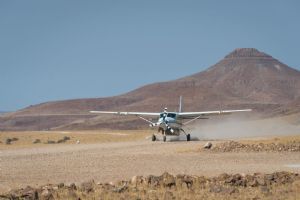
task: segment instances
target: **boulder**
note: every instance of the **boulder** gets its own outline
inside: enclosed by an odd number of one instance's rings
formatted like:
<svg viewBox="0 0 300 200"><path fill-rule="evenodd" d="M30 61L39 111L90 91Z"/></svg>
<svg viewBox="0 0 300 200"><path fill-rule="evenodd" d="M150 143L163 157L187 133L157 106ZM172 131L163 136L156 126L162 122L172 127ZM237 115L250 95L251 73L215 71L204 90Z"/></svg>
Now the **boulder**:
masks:
<svg viewBox="0 0 300 200"><path fill-rule="evenodd" d="M116 187L112 190L114 191L112 192L121 193L127 190L128 189L127 182L125 182L122 186Z"/></svg>
<svg viewBox="0 0 300 200"><path fill-rule="evenodd" d="M93 192L94 190L94 186L95 184L93 180L92 181L84 182L81 184L80 189L85 192L90 193L88 192Z"/></svg>
<svg viewBox="0 0 300 200"><path fill-rule="evenodd" d="M20 191L20 195L19 196L24 199L37 200L39 199L38 191L35 189L29 186L28 185L25 189L21 189Z"/></svg>
<svg viewBox="0 0 300 200"><path fill-rule="evenodd" d="M69 189L73 190L77 190L77 188L75 184L76 183L71 183L69 187Z"/></svg>
<svg viewBox="0 0 300 200"><path fill-rule="evenodd" d="M166 187L171 187L177 185L175 184L175 180L174 176L166 172L164 173L163 173L162 177L163 185Z"/></svg>
<svg viewBox="0 0 300 200"><path fill-rule="evenodd" d="M53 194L52 194L51 190L45 189L41 192L41 200L54 200Z"/></svg>
<svg viewBox="0 0 300 200"><path fill-rule="evenodd" d="M150 175L146 177L146 180L145 180L148 185L152 187L157 187L161 185L161 177L159 177L152 175Z"/></svg>
<svg viewBox="0 0 300 200"><path fill-rule="evenodd" d="M212 147L212 143L211 142L207 142L204 146L205 149L210 149Z"/></svg>
<svg viewBox="0 0 300 200"><path fill-rule="evenodd" d="M64 188L64 183L59 183L57 186L59 189Z"/></svg>

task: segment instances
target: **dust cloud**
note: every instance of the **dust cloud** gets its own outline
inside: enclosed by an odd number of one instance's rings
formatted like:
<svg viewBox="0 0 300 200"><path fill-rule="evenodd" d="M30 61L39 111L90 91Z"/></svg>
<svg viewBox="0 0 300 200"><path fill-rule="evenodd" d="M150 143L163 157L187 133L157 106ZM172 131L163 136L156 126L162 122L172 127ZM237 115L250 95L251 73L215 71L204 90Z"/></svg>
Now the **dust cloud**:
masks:
<svg viewBox="0 0 300 200"><path fill-rule="evenodd" d="M220 139L231 139L246 138L257 137L276 136L293 135L300 134L300 125L294 125L287 122L282 119L278 118L267 119L251 120L247 120L240 118L227 118L223 120L215 120L208 122L199 122L193 125L194 126L190 129L190 133L194 136L198 137L200 140L211 139L217 140Z"/></svg>

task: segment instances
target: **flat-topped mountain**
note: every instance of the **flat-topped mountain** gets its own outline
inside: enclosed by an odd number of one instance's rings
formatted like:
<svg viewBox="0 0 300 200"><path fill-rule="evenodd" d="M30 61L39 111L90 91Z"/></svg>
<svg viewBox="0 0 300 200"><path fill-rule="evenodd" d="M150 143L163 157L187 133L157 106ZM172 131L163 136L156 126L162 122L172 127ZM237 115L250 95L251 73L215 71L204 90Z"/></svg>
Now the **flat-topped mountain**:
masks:
<svg viewBox="0 0 300 200"><path fill-rule="evenodd" d="M86 129L95 128L104 128L111 127L112 122L108 120L116 117L104 116L97 116L89 115L88 110L94 110L139 111L149 111L156 112L160 111L163 107L168 106L170 110L176 110L178 105L178 98L181 94L184 98L184 111L197 111L218 109L251 108L258 112L267 116L269 113L276 114L276 110L285 106L288 109L292 109L292 105L298 105L300 97L300 73L298 70L291 68L269 55L252 48L241 48L235 50L226 56L220 61L204 71L172 81L155 83L147 85L122 95L113 97L103 98L79 99L44 103L26 108L17 112L8 114L0 118L0 129L50 129L59 127L63 129L82 128ZM122 123L113 126L117 128L129 128L131 118Z"/></svg>

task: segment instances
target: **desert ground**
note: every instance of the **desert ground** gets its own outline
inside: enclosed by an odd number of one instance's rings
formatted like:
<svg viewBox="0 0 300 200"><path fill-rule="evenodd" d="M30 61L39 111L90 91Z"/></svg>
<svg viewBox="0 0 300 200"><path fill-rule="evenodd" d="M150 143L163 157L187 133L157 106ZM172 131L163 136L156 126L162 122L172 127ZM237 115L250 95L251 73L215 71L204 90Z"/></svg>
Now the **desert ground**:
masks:
<svg viewBox="0 0 300 200"><path fill-rule="evenodd" d="M115 183L121 180L129 180L135 176L161 175L165 172L175 175L182 174L211 177L217 176L223 173L236 174L272 173L283 171L295 173L300 173L300 156L299 149L300 135L280 137L251 138L234 140L241 144L248 145L248 149L235 149L231 150L219 148L206 150L202 148L208 141L174 141L164 142L160 141L152 142L149 137L152 132L143 130L129 131L116 131L103 130L99 131L63 131L9 132L0 132L0 139L0 181L0 190L2 194L17 188L23 188L27 186L38 187L48 184L79 184L92 180L96 183ZM252 151L249 145L258 145L279 144L284 145L290 143L294 144L293 149L279 148L263 150L258 149ZM213 147L228 142L223 140L211 141ZM6 144L8 138L13 139L10 144ZM37 139L41 140L34 143Z"/></svg>

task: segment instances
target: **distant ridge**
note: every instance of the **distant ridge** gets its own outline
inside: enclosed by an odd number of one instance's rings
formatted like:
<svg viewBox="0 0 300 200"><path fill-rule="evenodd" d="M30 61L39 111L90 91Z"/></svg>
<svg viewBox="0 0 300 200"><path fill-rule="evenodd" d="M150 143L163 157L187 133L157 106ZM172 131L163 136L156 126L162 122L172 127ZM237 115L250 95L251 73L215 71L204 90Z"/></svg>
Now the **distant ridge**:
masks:
<svg viewBox="0 0 300 200"><path fill-rule="evenodd" d="M225 109L248 108L254 109L253 113L257 113L263 116L272 116L289 113L289 110L293 110L293 105L297 105L300 98L300 72L284 64L265 53L253 48L239 48L226 55L221 61L201 72L186 77L171 81L150 84L119 96L104 98L79 99L44 103L26 108L13 113L6 114L0 118L0 129L5 130L13 130L84 129L112 128L123 129L134 128L138 125L142 125L134 118L123 118L112 116L97 116L89 115L88 110L143 111L160 111L163 107L168 106L169 110L176 110L178 105L178 98L181 94L184 98L184 107L185 111L200 111Z"/></svg>

